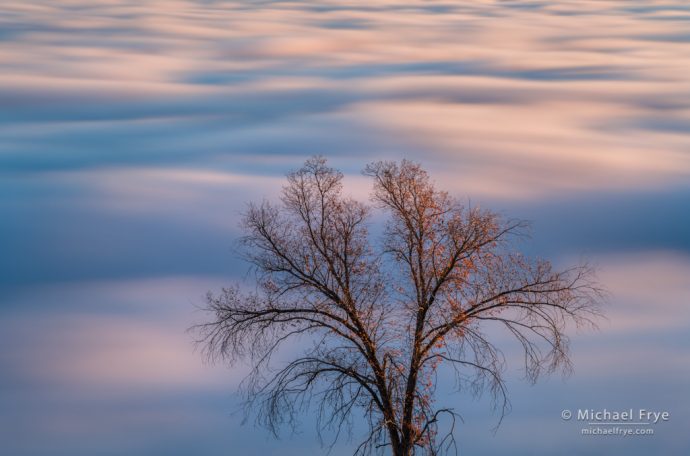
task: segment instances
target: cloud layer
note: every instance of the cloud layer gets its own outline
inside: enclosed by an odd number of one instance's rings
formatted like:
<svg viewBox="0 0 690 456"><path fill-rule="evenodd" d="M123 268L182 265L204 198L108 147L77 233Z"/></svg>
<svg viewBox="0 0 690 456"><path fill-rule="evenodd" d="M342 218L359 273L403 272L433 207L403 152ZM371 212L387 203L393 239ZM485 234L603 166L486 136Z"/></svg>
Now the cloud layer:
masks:
<svg viewBox="0 0 690 456"><path fill-rule="evenodd" d="M690 42L685 31L690 15L682 2L626 3L605 0L577 2L474 2L431 5L424 1L379 2L373 7L344 2L149 2L142 4L127 2L4 2L1 98L4 107L0 127L2 169L21 171L193 163L204 167L237 169L236 156L252 163L265 158L323 153L336 156L404 155L419 158L462 177L464 193L510 197L538 196L556 190L613 189L686 183L689 176L690 86L685 74L689 73Z"/></svg>
<svg viewBox="0 0 690 456"><path fill-rule="evenodd" d="M203 367L184 330L200 317L193 311L204 292L243 277L247 267L232 256L238 218L247 202L277 196L285 173L313 154L322 154L346 173L348 191L363 201L370 190L360 171L369 160L407 158L423 162L441 186L464 199L534 222L534 239L525 249L561 262L585 253L601 265L601 278L613 295L608 321L597 336L577 335L574 340L575 377L528 388L510 371L513 412L496 435L489 434L496 417L487 417L487 404L448 395L467 419L458 434L468 454L553 455L568 447L583 454L686 454L688 369L690 217L690 9L683 0L499 1L431 2L420 0L343 1L247 1L7 0L0 5L0 405L0 453L17 455L168 454L227 454L228 447L247 455L320 453L310 430L282 442L269 441L261 430L240 426L231 392L243 371ZM673 422L651 440L586 441L557 417L563 407L672 407ZM332 454L351 454L347 441ZM533 429L545 430L536 444Z"/></svg>

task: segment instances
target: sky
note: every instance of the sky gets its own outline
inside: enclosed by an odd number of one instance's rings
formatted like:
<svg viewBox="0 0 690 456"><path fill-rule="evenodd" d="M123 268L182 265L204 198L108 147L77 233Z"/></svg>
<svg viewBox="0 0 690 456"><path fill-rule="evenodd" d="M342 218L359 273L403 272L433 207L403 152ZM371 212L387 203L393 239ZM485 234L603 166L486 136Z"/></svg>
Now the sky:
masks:
<svg viewBox="0 0 690 456"><path fill-rule="evenodd" d="M443 389L438 400L457 408L464 418L456 433L461 455L690 455L690 165L690 6L683 0L518 0L244 1L4 0L0 6L0 453L10 455L322 455L309 414L295 435L286 432L277 441L239 415L236 388L247 367L205 365L186 329L206 317L198 309L206 292L247 280L246 267L232 251L245 203L278 196L286 173L318 153L345 173L347 192L366 201L370 186L360 170L371 160L408 158L424 164L440 187L471 203L532 222L532 236L523 250L565 266L584 257L596 264L610 298L598 331L572 333L573 375L548 377L531 386L520 377L518 348L505 341L511 411L494 433L497 418L488 401ZM652 436L582 436L580 422L561 420L562 409L668 410L670 421L656 425ZM356 442L344 440L331 450L334 456L351 454Z"/></svg>

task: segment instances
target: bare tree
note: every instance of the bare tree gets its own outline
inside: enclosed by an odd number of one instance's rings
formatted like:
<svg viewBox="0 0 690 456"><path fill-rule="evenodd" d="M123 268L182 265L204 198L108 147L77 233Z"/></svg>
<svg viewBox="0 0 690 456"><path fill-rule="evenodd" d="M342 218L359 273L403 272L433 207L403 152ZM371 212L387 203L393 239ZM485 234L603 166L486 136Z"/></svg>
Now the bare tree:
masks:
<svg viewBox="0 0 690 456"><path fill-rule="evenodd" d="M548 262L527 259L512 249L516 236L524 233L525 223L504 220L493 212L465 207L445 192L437 190L425 171L414 162L379 162L368 165L364 173L373 179L373 208L342 195L342 174L328 166L322 157L308 159L303 168L288 175L280 204L250 204L244 218L243 253L258 273L256 292L242 292L237 286L207 297L213 320L198 327L207 356L235 363L248 359L253 369L243 384L248 410L258 411L259 421L274 432L282 425L293 423L303 407L317 406L319 431L334 429L336 441L342 429L351 430L352 417L363 412L370 430L354 454L389 452L396 456L436 455L456 446L452 435L456 411L435 404L436 373L446 365L455 373L458 386L478 393L489 390L502 417L508 405L503 376L504 360L500 350L488 339L486 329L493 324L501 326L523 347L527 379L535 381L541 373L570 368L566 324L592 324L601 297L591 269L585 265L556 272ZM372 242L368 233L369 217L375 207L388 216L381 242ZM306 348L286 362L271 359L285 342L296 339L307 340ZM438 428L444 414L447 433Z"/></svg>

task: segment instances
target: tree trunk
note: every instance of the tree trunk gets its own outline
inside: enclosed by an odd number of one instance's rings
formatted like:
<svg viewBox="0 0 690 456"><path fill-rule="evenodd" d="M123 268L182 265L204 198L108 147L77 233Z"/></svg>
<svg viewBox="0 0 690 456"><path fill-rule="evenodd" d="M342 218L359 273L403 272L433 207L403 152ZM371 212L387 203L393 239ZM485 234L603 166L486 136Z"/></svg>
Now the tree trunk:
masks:
<svg viewBox="0 0 690 456"><path fill-rule="evenodd" d="M412 456L414 452L413 447L409 445L405 446L403 443L396 448L393 449L393 456Z"/></svg>

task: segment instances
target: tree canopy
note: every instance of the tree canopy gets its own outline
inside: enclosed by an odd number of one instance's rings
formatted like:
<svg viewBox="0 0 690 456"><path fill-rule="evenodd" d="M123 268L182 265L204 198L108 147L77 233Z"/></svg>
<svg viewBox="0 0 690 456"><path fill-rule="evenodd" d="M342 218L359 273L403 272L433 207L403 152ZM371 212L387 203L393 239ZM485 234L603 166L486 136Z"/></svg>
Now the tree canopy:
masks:
<svg viewBox="0 0 690 456"><path fill-rule="evenodd" d="M343 174L327 165L325 158L314 157L288 176L279 202L250 203L243 219L242 254L256 270L256 289L247 293L236 285L206 299L213 319L197 327L207 356L232 363L247 362L253 367L243 386L248 409L257 412L261 422L274 432L283 424L295 422L304 403L317 406L320 429L335 428L337 436L357 412L366 415L369 431L355 452L365 455L380 450L399 456L442 453L453 446L452 426L441 432L438 422L445 413L453 423L457 412L435 400L436 375L441 366L449 366L455 374L457 385L475 393L490 391L502 416L508 404L503 374L505 358L485 330L492 325L501 325L523 349L526 378L534 382L541 374L569 368L567 324L588 325L597 317L601 295L592 268L583 264L556 271L548 261L527 258L515 248L516 239L525 234L526 223L504 219L492 211L467 206L437 188L420 165L408 161L371 163L363 172L374 181L370 205L343 195ZM279 347L301 337L310 342L302 352L287 360L273 358ZM386 220L382 235L371 236L372 213L383 212Z"/></svg>

